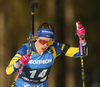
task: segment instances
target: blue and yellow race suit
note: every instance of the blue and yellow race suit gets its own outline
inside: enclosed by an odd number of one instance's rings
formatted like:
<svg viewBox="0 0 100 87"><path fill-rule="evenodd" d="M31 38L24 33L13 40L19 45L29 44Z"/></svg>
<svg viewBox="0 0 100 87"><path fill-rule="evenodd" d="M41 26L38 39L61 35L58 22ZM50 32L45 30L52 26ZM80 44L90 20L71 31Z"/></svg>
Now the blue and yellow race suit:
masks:
<svg viewBox="0 0 100 87"><path fill-rule="evenodd" d="M52 66L55 59L55 58L61 54L62 54L69 57L78 57L82 56L80 54L80 47L71 47L67 44L63 44L56 42L52 43L54 44L50 46L42 55L38 55L36 52L35 45L34 47L34 42L35 41L31 42L31 45L28 43L23 44L19 50L18 50L16 54L12 59L10 63L6 69L6 73L9 75L14 73L17 69L18 71L18 69L14 67L14 63L18 62L18 61L21 57L22 55L27 54L28 54L28 53L31 48L31 54L29 62L25 65L23 69L14 86L15 87L48 87L48 83L47 85L48 80L48 76L51 69L51 65ZM83 48L83 56L84 58L87 54L87 46L86 41L85 44L84 42L82 46Z"/></svg>

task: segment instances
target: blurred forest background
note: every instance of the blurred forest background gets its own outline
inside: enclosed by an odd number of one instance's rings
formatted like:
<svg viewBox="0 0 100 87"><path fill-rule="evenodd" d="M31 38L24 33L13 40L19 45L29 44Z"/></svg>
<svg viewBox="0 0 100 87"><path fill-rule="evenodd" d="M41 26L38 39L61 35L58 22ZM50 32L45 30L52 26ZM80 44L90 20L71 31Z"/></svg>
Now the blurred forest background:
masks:
<svg viewBox="0 0 100 87"><path fill-rule="evenodd" d="M35 34L37 30L39 25L44 22L48 22L54 25L56 29L55 32L55 41L63 43L67 43L71 45L72 46L79 46L79 40L77 36L75 35L76 31L76 26L75 22L80 20L81 22L85 27L87 32L86 33L86 38L89 52L87 57L84 58L85 77L86 87L100 87L100 61L99 57L100 47L100 20L100 0L0 0L0 87L10 87L15 77L18 72L17 71L14 75L7 76L5 71L10 61L22 44L26 43L26 39L28 36L29 32L33 31L32 30L31 24L32 26L31 8L30 6L32 2L39 1L39 5L38 9L35 9ZM49 87L82 87L81 74L80 59L76 58L77 59L65 57L61 55L55 60L54 64L50 73L49 80L48 85L49 83Z"/></svg>

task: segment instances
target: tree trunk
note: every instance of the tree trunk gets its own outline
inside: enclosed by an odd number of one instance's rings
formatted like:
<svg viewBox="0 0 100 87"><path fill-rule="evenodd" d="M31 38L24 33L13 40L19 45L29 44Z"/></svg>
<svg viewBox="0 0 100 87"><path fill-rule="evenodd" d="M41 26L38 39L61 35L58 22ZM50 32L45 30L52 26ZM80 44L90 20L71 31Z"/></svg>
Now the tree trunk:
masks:
<svg viewBox="0 0 100 87"><path fill-rule="evenodd" d="M67 43L71 45L69 46L74 46L75 41L74 36L75 35L74 31L77 31L74 29L76 28L72 26L76 24L74 22L73 24L74 18L74 14L73 3L72 5L73 0L64 0L65 4L64 5L64 14L65 22L66 26L65 24L65 31L64 29L65 35L65 39L66 37L65 42L69 42ZM66 81L66 87L76 87L75 84L76 86L75 81L75 77L74 73L75 67L75 63L73 58L67 58L66 60L67 64L66 62L67 70L66 74L67 72L66 77L65 83Z"/></svg>
<svg viewBox="0 0 100 87"><path fill-rule="evenodd" d="M1 12L0 13L0 41L1 39L0 44L0 51L1 49L0 56L0 70L1 68L0 73L0 77L1 75L0 82L0 86L3 87L9 87L11 84L12 80L12 76L7 76L6 73L6 68L10 60L11 56L11 49L10 51L11 47L10 40L9 32L7 26L7 24L8 20L6 20L8 13L7 15L7 11L6 13L5 10Z"/></svg>

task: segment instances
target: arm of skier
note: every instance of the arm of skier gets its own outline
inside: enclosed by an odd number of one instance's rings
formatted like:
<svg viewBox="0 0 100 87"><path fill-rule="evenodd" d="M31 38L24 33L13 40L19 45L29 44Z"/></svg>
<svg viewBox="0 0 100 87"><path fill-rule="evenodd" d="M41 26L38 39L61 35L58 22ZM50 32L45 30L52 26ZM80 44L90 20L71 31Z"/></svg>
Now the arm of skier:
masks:
<svg viewBox="0 0 100 87"><path fill-rule="evenodd" d="M24 45L22 46L21 47L16 54L12 59L9 64L7 68L6 69L6 74L9 75L13 74L15 71L19 69L22 65L26 64L29 60L29 58L27 54L26 56L27 52L26 54L27 47Z"/></svg>
<svg viewBox="0 0 100 87"><path fill-rule="evenodd" d="M66 51L65 56L72 57L76 57L77 58L81 56L80 51L80 47L68 47L70 48ZM87 56L88 52L87 43L85 42L86 43L82 43L83 55L83 57Z"/></svg>
<svg viewBox="0 0 100 87"><path fill-rule="evenodd" d="M83 25L80 25L78 28L77 33L78 37L82 37L82 47L83 51L82 49L83 55L83 57L87 56L88 52L87 44L85 39L85 35L86 31ZM65 52L65 56L74 57L80 57L81 56L80 51L80 46L78 47L69 47L69 49ZM65 48L66 47L62 48L65 49Z"/></svg>

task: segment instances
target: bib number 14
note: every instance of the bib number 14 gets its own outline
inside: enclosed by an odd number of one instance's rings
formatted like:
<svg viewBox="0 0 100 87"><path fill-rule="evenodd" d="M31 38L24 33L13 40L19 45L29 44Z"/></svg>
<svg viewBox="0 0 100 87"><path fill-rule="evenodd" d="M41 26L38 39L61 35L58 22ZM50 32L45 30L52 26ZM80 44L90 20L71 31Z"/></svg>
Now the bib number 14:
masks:
<svg viewBox="0 0 100 87"><path fill-rule="evenodd" d="M46 69L42 70L39 74L38 77L43 78L45 76L48 69ZM30 78L34 78L37 72L37 70L33 70L29 72L31 73Z"/></svg>

